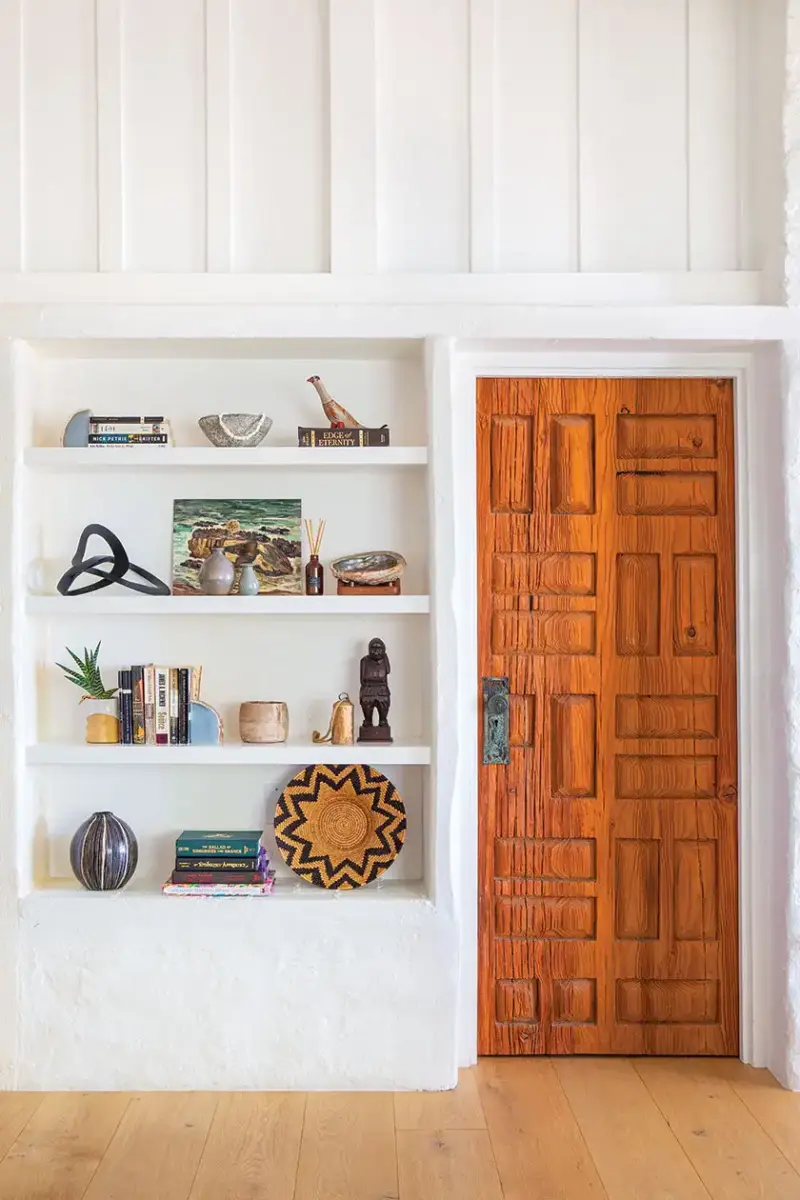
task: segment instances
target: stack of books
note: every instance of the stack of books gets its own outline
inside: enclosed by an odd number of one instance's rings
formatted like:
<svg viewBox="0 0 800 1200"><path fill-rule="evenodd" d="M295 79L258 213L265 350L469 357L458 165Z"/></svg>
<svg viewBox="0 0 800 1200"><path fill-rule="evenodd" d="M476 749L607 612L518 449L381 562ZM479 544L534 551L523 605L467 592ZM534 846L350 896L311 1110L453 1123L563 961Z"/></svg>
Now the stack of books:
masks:
<svg viewBox="0 0 800 1200"><path fill-rule="evenodd" d="M118 692L120 731L120 743L128 745L191 745L191 725L190 718L194 667L156 667L152 665L136 665L118 672Z"/></svg>
<svg viewBox="0 0 800 1200"><path fill-rule="evenodd" d="M169 422L162 416L94 416L90 419L88 439L88 446L168 446L171 442Z"/></svg>
<svg viewBox="0 0 800 1200"><path fill-rule="evenodd" d="M187 830L182 832L176 840L175 868L169 881L164 884L162 890L165 895L222 896L262 896L271 893L274 885L274 871L269 869L269 862L263 842L263 831L244 831L222 832L206 830Z"/></svg>

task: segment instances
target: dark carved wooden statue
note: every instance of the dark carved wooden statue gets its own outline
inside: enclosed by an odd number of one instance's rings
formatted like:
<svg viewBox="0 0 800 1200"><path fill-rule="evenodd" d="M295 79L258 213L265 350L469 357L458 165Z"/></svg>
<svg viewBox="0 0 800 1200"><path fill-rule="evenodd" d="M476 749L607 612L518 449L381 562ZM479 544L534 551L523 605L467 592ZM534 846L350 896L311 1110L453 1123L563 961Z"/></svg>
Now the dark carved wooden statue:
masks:
<svg viewBox="0 0 800 1200"><path fill-rule="evenodd" d="M360 660L360 703L364 719L359 734L358 742L378 742L389 743L393 741L388 720L391 698L387 679L391 669L384 642L379 638L374 638L369 642L369 653ZM378 725L373 723L376 710L378 715Z"/></svg>

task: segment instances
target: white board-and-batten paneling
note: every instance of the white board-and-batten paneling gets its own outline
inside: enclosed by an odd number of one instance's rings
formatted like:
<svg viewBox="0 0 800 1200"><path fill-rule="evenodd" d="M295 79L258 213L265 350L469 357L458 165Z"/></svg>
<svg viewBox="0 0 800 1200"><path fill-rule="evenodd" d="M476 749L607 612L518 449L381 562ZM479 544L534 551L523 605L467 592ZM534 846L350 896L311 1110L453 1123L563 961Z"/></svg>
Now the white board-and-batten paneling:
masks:
<svg viewBox="0 0 800 1200"><path fill-rule="evenodd" d="M761 80L782 74L781 37L764 38L760 25L781 26L781 5L747 0L560 0L291 0L0 0L0 272L92 271L369 274L373 272L478 273L735 271L760 268L764 239L751 229L766 213L758 197L765 155L779 150L779 89L764 89ZM774 63L752 62L763 45L774 46Z"/></svg>

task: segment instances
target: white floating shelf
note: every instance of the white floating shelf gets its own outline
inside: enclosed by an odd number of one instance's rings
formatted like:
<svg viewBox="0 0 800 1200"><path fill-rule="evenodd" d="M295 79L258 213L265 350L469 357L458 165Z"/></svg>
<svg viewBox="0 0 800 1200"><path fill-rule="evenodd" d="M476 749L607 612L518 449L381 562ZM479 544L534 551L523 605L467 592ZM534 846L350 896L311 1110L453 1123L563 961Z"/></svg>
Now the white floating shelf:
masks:
<svg viewBox="0 0 800 1200"><path fill-rule="evenodd" d="M84 448L40 447L26 448L24 455L25 466L33 469L52 472L69 472L127 468L135 470L192 468L206 470L216 468L260 468L391 467L424 466L428 463L427 446L401 446L327 449L280 446L249 448L179 447L124 447Z"/></svg>
<svg viewBox="0 0 800 1200"><path fill-rule="evenodd" d="M60 618L83 616L169 615L173 616L244 615L263 616L296 615L316 617L324 615L360 615L425 614L430 612L430 597L426 595L374 596L342 596L334 594L320 597L302 595L294 596L173 596L155 597L139 596L133 593L107 595L107 590L82 596L28 596L24 602L27 615Z"/></svg>
<svg viewBox="0 0 800 1200"><path fill-rule="evenodd" d="M265 905L295 903L359 903L396 901L430 903L424 883L418 880L378 880L362 888L341 890L319 888L282 875L276 882L274 891L263 897L212 897L214 902L229 900L239 905L250 904L260 908ZM83 903L122 903L183 902L183 907L192 907L192 902L209 898L186 896L164 896L157 885L139 881L135 876L130 885L120 891L110 892L95 892L84 889L73 879L56 879L40 883L22 899L22 904L28 911L40 905L51 905L60 901Z"/></svg>
<svg viewBox="0 0 800 1200"><path fill-rule="evenodd" d="M28 765L95 766L233 766L333 764L367 763L372 766L389 765L428 765L431 760L431 746L421 743L361 744L338 746L291 742L268 745L256 745L231 742L221 745L199 746L160 746L98 745L53 742L27 746L26 759Z"/></svg>

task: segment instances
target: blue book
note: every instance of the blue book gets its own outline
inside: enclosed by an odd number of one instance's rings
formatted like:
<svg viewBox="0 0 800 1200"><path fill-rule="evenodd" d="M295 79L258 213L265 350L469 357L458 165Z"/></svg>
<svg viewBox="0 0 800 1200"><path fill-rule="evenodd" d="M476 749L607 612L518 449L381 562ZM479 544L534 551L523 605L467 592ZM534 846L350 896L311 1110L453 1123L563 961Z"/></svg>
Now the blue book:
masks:
<svg viewBox="0 0 800 1200"><path fill-rule="evenodd" d="M204 830L187 830L182 832L176 840L176 856L185 857L223 855L227 857L251 857L259 854L264 830L234 831L227 832Z"/></svg>

